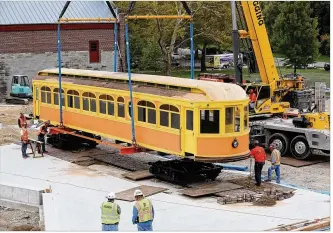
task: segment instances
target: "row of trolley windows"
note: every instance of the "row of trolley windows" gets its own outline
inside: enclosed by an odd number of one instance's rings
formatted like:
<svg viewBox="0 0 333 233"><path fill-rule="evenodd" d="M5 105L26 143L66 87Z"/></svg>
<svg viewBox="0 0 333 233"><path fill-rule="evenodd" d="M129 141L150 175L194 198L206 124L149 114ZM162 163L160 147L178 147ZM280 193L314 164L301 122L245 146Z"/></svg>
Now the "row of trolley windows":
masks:
<svg viewBox="0 0 333 233"><path fill-rule="evenodd" d="M116 99L116 103L113 97L109 95L100 95L98 99L99 105L99 113L102 114L113 116L115 115L115 103L117 106L117 116L124 118L125 116L125 101L123 97L119 97ZM171 105L165 104L160 106L160 126L170 127L176 129L180 129L180 116L179 109ZM137 105L138 117L138 121L145 122L151 124L156 124L156 108L154 103L147 101L139 101ZM82 110L92 112L97 112L96 101L96 95L87 91L82 94ZM80 95L78 91L73 90L69 90L67 93L67 108L81 109L80 102ZM51 104L51 89L48 87L41 87L41 102ZM54 105L59 105L59 89L55 88L53 91ZM130 106L131 108L131 103L129 103L129 113L131 116ZM65 102L64 95L62 95L62 100L64 104ZM63 89L61 93L64 93Z"/></svg>
<svg viewBox="0 0 333 233"><path fill-rule="evenodd" d="M220 134L220 110L200 110L200 134ZM98 99L99 105L99 113L102 114L113 116L115 115L115 103L117 106L117 116L124 118L125 116L125 102L123 97L119 97L115 100L111 95L100 95ZM164 104L159 107L160 116L159 125L166 127L170 127L174 129L180 129L180 113L178 108L172 105ZM154 103L142 100L137 103L138 121L150 124L156 124L156 108ZM240 107L236 106L225 108L225 132L227 133L240 132ZM96 95L89 92L84 92L82 95L82 108L84 111L97 112L96 101ZM41 87L41 101L44 103L51 104L51 95L53 92L54 104L59 106L59 89L55 88L52 93L50 87ZM80 109L80 95L78 91L70 90L67 93L67 107L69 108ZM186 130L193 130L193 110L186 110ZM248 110L246 105L244 108L244 130L247 129L248 121ZM129 115L131 115L131 103L129 103ZM65 103L64 95L62 95L62 101Z"/></svg>

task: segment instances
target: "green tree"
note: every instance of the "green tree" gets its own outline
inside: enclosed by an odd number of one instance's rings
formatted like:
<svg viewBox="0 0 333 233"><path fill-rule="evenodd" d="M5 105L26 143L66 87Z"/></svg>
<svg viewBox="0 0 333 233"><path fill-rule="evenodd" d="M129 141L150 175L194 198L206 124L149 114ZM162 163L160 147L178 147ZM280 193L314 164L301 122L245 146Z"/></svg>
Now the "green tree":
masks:
<svg viewBox="0 0 333 233"><path fill-rule="evenodd" d="M317 25L318 25L316 18L310 18L311 11L309 2L279 2L280 13L277 17L272 29L273 29L272 41L276 46L277 52L285 55L288 60L288 63L292 64L296 73L297 66L305 66L308 64L313 62L318 56L319 43L317 39L318 33Z"/></svg>

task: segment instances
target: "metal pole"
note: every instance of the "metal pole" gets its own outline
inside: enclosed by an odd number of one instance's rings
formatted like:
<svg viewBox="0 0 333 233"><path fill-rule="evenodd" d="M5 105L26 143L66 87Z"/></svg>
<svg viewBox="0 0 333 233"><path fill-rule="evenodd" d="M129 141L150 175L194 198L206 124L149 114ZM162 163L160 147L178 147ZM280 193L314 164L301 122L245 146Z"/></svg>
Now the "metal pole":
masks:
<svg viewBox="0 0 333 233"><path fill-rule="evenodd" d="M239 37L237 25L236 12L236 5L235 1L231 1L232 19L232 40L234 59L234 65L236 80L237 83L241 84L242 82L242 73L241 68L242 68L239 63Z"/></svg>
<svg viewBox="0 0 333 233"><path fill-rule="evenodd" d="M114 25L114 72L117 72L117 65L118 49L118 22L115 22ZM116 9L116 14L118 14L118 9Z"/></svg>
<svg viewBox="0 0 333 233"><path fill-rule="evenodd" d="M191 79L194 79L194 56L193 52L194 48L193 33L193 24L191 21L190 26L190 33L191 49Z"/></svg>
<svg viewBox="0 0 333 233"><path fill-rule="evenodd" d="M59 68L58 76L59 90L59 94L60 112L60 124L62 127L63 123L62 108L63 105L62 100L62 82L61 65L61 48L60 31L60 22L58 22L57 42L58 52L58 70Z"/></svg>
<svg viewBox="0 0 333 233"><path fill-rule="evenodd" d="M132 88L131 75L130 58L130 51L128 31L128 23L126 23L125 26L125 32L126 44L127 62L128 69L129 87L130 93L131 111L131 117L132 135L132 140L133 144L136 144L135 132L134 121L134 106L132 94Z"/></svg>

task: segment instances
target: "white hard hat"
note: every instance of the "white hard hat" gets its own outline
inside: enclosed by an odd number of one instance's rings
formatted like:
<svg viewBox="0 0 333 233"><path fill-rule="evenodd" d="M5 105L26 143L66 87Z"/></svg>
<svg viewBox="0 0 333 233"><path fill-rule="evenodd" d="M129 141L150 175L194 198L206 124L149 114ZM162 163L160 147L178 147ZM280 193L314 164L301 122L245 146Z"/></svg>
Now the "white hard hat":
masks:
<svg viewBox="0 0 333 233"><path fill-rule="evenodd" d="M108 199L115 199L116 197L116 196L114 192L110 192L107 196Z"/></svg>
<svg viewBox="0 0 333 233"><path fill-rule="evenodd" d="M134 196L138 196L143 195L142 191L138 189L134 191Z"/></svg>

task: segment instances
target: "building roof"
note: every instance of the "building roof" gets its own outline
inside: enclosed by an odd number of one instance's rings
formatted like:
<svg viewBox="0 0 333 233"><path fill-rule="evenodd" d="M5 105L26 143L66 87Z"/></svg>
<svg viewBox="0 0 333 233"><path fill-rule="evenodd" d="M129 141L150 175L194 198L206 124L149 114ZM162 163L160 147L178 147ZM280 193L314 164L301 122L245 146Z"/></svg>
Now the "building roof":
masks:
<svg viewBox="0 0 333 233"><path fill-rule="evenodd" d="M135 74L131 74L132 81L139 82L162 84L166 85L175 86L185 87L198 89L202 91L208 96L210 100L215 101L241 101L247 99L246 92L239 85L227 83L213 82L199 80L179 78L175 77L155 75L139 74ZM100 71L90 70L74 69L62 68L61 71L62 75L69 75L82 76L103 78L107 79L128 80L128 76L127 73L116 72ZM39 72L38 75L53 74L58 74L58 69L46 69Z"/></svg>
<svg viewBox="0 0 333 233"><path fill-rule="evenodd" d="M34 24L52 24L56 23L61 12L66 2L67 1L0 1L0 7L1 11L0 18L0 25L11 25ZM64 18L113 18L113 17L108 7L104 1L71 1L63 17Z"/></svg>

